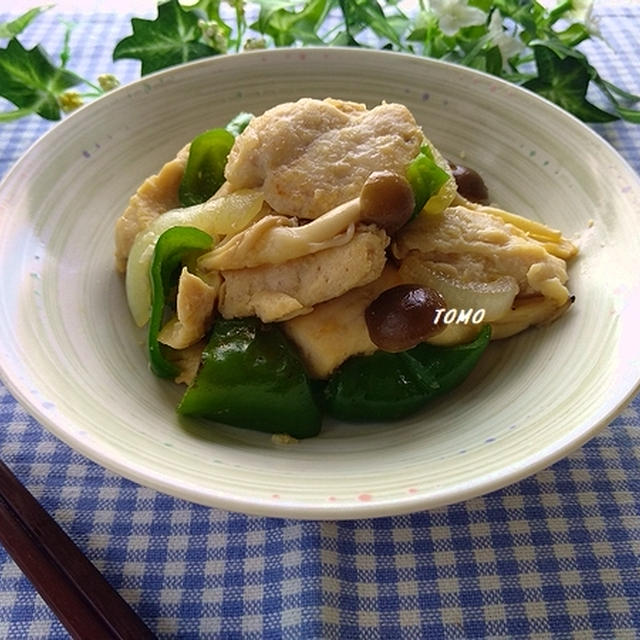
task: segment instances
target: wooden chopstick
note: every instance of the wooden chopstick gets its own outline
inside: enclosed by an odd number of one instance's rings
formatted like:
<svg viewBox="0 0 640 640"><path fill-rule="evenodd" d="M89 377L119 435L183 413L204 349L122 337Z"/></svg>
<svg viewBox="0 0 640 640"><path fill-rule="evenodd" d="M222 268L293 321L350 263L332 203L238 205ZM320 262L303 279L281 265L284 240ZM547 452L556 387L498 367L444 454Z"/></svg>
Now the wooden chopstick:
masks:
<svg viewBox="0 0 640 640"><path fill-rule="evenodd" d="M152 640L155 636L124 600L14 475L4 463L0 460L0 541L6 550L60 620L72 637L82 640Z"/></svg>

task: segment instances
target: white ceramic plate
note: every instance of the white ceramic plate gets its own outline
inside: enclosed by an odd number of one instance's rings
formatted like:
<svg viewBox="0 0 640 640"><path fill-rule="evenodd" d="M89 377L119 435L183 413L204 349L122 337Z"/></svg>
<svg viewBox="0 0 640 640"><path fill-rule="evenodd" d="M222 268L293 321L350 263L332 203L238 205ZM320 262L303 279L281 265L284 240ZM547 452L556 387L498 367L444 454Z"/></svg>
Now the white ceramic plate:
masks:
<svg viewBox="0 0 640 640"><path fill-rule="evenodd" d="M256 52L205 60L150 76L116 91L73 114L37 142L12 170L0 188L0 370L9 390L41 423L74 448L108 468L142 484L204 504L252 513L305 518L352 518L397 514L451 503L496 489L545 467L591 437L617 413L637 389L640 372L640 298L637 260L640 253L640 186L638 178L613 149L577 120L532 94L471 70L405 55L363 50L308 49ZM351 99L373 105L383 100L406 103L431 139L446 155L478 169L485 178L495 202L559 228L578 243L582 254L571 267L571 288L578 300L569 314L553 325L491 346L478 368L463 386L422 413L396 424L349 425L328 421L320 437L285 447L273 445L268 435L219 425L178 421L174 408L181 390L149 373L141 332L135 329L126 309L123 285L113 267L113 225L137 185L201 130L227 123L240 110L258 113L277 103L305 96Z"/></svg>

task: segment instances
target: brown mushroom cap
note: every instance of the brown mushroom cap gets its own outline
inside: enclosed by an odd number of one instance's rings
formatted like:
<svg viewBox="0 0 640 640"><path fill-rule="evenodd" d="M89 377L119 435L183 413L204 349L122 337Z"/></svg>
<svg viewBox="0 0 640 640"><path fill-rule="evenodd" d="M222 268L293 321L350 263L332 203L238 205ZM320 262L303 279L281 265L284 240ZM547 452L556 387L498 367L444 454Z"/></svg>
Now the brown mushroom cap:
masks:
<svg viewBox="0 0 640 640"><path fill-rule="evenodd" d="M384 170L371 173L363 185L360 195L361 221L373 223L384 229L391 236L410 220L415 206L415 198L410 185L404 177L390 171Z"/></svg>
<svg viewBox="0 0 640 640"><path fill-rule="evenodd" d="M411 348L444 330L445 326L441 319L436 323L437 309L446 309L446 301L436 290L415 284L402 284L383 291L365 310L365 319L371 340L380 349L390 352L400 352Z"/></svg>
<svg viewBox="0 0 640 640"><path fill-rule="evenodd" d="M465 166L456 164L449 162L449 165L456 183L459 194L469 201L485 205L489 204L489 195L487 187L482 177L475 170Z"/></svg>

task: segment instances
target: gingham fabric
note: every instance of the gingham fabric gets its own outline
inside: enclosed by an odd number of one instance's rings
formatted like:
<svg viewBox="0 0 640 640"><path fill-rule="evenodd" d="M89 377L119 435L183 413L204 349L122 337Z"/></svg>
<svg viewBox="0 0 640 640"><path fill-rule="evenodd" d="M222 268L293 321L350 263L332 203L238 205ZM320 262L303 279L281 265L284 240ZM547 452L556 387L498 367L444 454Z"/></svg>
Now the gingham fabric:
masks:
<svg viewBox="0 0 640 640"><path fill-rule="evenodd" d="M160 638L279 639L471 639L475 638L608 639L622 640L640 637L640 397L594 439L552 467L497 492L447 507L398 517L338 522L301 521L249 516L199 506L141 487L100 468L48 434L0 385L0 456ZM640 3L597 4L601 30L609 45L591 45L588 53L605 78L640 94ZM0 548L0 637L19 640L27 638L67 638L66 632L8 556ZM126 82L138 76L138 62L109 60L112 46L130 30L127 16L95 14L64 17L77 23L71 39L73 69L88 78L110 71ZM51 124L34 117L0 126L0 176ZM640 171L640 125L613 123L596 128L635 168ZM42 42L52 54L60 49L64 29L54 11L41 16L26 32L25 45Z"/></svg>

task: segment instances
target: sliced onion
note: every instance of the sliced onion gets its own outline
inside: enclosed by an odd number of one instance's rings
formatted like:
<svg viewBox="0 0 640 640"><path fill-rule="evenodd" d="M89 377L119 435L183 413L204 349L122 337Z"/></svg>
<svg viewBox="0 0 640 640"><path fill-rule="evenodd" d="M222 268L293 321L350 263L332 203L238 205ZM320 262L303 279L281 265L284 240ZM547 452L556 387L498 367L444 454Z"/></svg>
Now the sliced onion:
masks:
<svg viewBox="0 0 640 640"><path fill-rule="evenodd" d="M128 257L125 280L127 301L132 317L138 326L143 326L149 319L151 303L151 293L149 275L149 269L156 243L160 235L169 228L177 226L191 226L200 229L213 236L226 235L238 233L248 226L261 210L263 202L263 195L261 191L253 189L245 189L186 208L175 209L162 214L152 221L148 227L137 235Z"/></svg>
<svg viewBox="0 0 640 640"><path fill-rule="evenodd" d="M485 309L484 321L491 322L497 320L509 312L519 291L519 287L515 278L511 276L503 276L491 282L465 281L450 275L441 273L428 264L421 261L418 254L412 253L403 262L400 269L400 274L404 282L410 280L421 285L431 287L440 293L445 300L449 309L467 310L472 309L476 310Z"/></svg>

